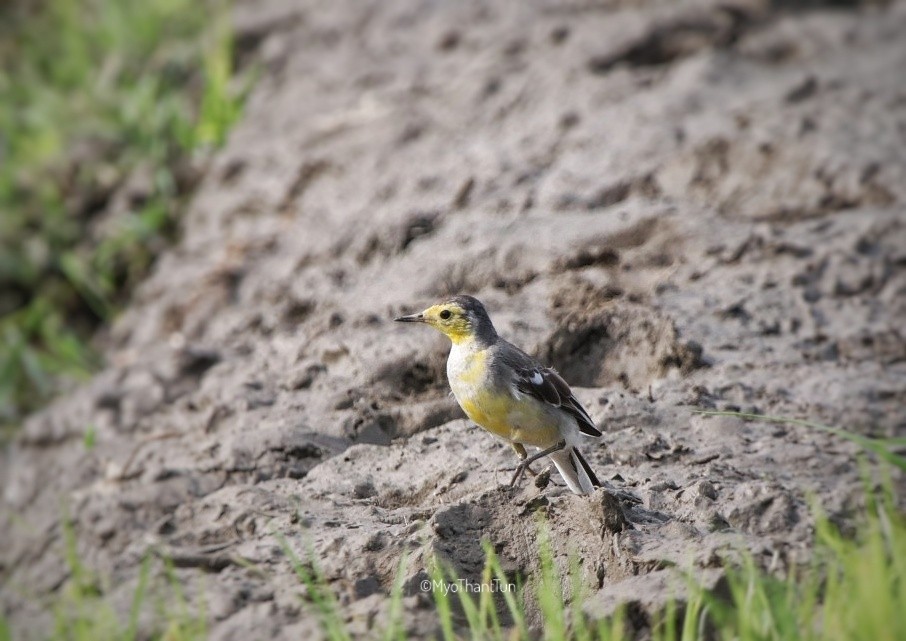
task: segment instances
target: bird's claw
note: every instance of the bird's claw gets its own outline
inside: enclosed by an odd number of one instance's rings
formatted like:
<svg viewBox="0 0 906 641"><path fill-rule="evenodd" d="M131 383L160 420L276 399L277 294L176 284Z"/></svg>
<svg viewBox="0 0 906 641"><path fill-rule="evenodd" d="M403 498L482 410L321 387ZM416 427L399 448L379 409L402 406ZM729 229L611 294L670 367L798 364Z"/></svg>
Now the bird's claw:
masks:
<svg viewBox="0 0 906 641"><path fill-rule="evenodd" d="M511 479L509 486L510 488L514 488L524 474L526 470L530 468L529 464L525 462L520 462L517 466ZM534 471L533 474L534 477Z"/></svg>

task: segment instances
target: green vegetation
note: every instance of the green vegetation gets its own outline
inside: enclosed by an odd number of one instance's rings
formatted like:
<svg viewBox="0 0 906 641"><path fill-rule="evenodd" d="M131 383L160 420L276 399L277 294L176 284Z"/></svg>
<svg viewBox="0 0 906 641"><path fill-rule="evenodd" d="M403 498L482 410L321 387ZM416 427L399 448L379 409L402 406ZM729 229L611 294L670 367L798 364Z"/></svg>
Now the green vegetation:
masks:
<svg viewBox="0 0 906 641"><path fill-rule="evenodd" d="M461 589L448 591L440 586L463 585L455 573L436 559L430 571L432 590L444 641L453 641L457 639L526 640L539 638L548 641L574 640L579 641L613 641L630 638L622 610L609 620L590 621L583 613L584 588L579 578L578 563L573 559L570 572L570 599L564 594L552 547L545 528L539 524L539 570L528 584L523 585L519 579L507 575L489 542L483 541L486 562L480 584L486 588L479 591ZM530 630L527 614L530 601L541 614L541 631ZM502 599L507 622L505 626L497 612L496 599Z"/></svg>
<svg viewBox="0 0 906 641"><path fill-rule="evenodd" d="M64 545L63 553L70 577L49 608L53 615L54 625L49 639L53 641L135 641L139 636L139 621L142 614L152 614L157 628L156 638L167 641L198 641L207 637L206 613L203 607L190 606L171 564L157 561L150 553L143 560L127 612L118 612L105 597L103 579L84 565L78 551L75 533L67 519L63 525ZM12 633L2 615L0 615L0 641L13 641ZM164 581L156 581L151 577L155 569Z"/></svg>
<svg viewBox="0 0 906 641"><path fill-rule="evenodd" d="M741 567L728 572L730 599L722 599L701 590L693 590L687 616L704 617L716 628L715 638L728 640L799 639L804 641L889 640L906 639L906 522L894 503L891 485L887 482L877 498L870 494L863 521L855 539L845 538L828 519L819 513L816 526L816 546L811 566L790 572L786 577L778 578L762 572L750 556L745 556ZM682 639L696 638L683 635Z"/></svg>
<svg viewBox="0 0 906 641"><path fill-rule="evenodd" d="M233 74L233 48L226 7L202 0L17 0L0 4L0 426L16 424L25 413L39 406L67 380L83 378L100 364L89 343L96 330L112 319L163 247L174 239L181 202L191 190L205 150L222 143L239 114L241 99Z"/></svg>
<svg viewBox="0 0 906 641"><path fill-rule="evenodd" d="M352 637L346 628L339 603L314 558L314 552L309 550L310 563L306 564L296 555L284 537L279 536L280 543L302 585L308 589L308 600L314 609L314 615L318 618L326 637L332 641L347 641Z"/></svg>

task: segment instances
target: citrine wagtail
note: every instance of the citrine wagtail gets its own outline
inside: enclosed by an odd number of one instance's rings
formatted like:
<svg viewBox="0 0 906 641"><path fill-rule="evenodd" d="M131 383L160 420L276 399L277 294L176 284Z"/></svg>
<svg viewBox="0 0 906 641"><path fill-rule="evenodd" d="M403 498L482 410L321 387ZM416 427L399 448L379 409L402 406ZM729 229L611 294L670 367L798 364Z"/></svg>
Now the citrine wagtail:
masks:
<svg viewBox="0 0 906 641"><path fill-rule="evenodd" d="M571 491L577 494L590 493L601 484L577 447L583 436L599 438L602 434L557 371L542 366L536 360L498 335L482 303L474 297L461 295L429 307L420 313L399 317L395 321L426 323L451 338L452 345L447 362L447 376L455 398L469 418L487 431L511 444L521 459L509 485L515 485L531 463L545 456L549 456ZM537 448L537 452L529 457L525 447Z"/></svg>

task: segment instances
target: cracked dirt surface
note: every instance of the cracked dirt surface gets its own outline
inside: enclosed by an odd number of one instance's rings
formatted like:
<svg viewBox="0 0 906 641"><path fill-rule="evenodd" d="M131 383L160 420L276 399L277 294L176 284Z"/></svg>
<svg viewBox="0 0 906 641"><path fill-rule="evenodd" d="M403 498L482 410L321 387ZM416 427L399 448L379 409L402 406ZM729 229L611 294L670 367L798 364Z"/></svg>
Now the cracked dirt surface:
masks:
<svg viewBox="0 0 906 641"><path fill-rule="evenodd" d="M128 608L142 558L150 552L170 556L190 598L205 601L211 639L318 637L280 539L302 555L311 544L356 636L379 629L400 557L410 554L405 605L410 636L434 634L431 598L417 589L428 554L436 552L473 580L482 572L482 537L490 540L509 572L530 576L537 562L536 513L546 516L559 563L578 555L593 617L632 601L637 626L666 599L671 565L689 565L716 582L727 548L746 547L775 568L806 559L811 537L810 494L841 524L847 523L861 493L855 447L820 432L694 414L695 409L734 409L809 418L870 434L906 436L906 84L906 5L900 2L827 10L812 2L781 12L766 1L433 2L340 2L323 4L270 0L236 7L238 42L263 68L242 120L207 174L184 221L183 240L163 257L105 341L109 366L91 382L29 420L18 440L1 453L0 602L19 638L38 638L51 620L46 605L70 577L62 558L64 514L69 516L81 556L112 603ZM508 447L466 422L446 390L445 338L392 323L391 317L461 291L483 299L501 334L560 370L606 435L584 449L609 491L576 498L557 484L503 489L515 460ZM82 437L90 424L97 444L87 451Z"/></svg>

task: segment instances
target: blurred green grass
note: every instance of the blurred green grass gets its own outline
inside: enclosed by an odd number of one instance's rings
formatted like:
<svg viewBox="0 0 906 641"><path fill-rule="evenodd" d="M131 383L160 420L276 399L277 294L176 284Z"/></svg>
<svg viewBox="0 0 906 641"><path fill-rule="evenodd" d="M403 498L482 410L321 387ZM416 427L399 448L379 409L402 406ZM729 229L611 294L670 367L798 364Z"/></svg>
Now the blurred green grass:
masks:
<svg viewBox="0 0 906 641"><path fill-rule="evenodd" d="M223 143L241 108L244 87L233 68L233 44L227 5L201 0L17 0L0 4L0 425L7 432L70 381L82 379L101 364L91 338L116 315L158 255L177 235L179 210L197 179L207 151Z"/></svg>

